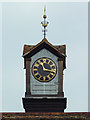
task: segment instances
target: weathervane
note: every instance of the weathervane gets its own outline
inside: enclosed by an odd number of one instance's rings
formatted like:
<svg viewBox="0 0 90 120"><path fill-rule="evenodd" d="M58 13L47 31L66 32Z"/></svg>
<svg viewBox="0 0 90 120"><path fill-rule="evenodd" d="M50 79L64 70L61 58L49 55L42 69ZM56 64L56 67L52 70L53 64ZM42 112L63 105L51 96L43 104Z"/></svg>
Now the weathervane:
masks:
<svg viewBox="0 0 90 120"><path fill-rule="evenodd" d="M43 14L44 21L41 22L41 23L44 28L45 29L41 31L44 32L44 39L46 36L47 29L46 28L49 22L46 21L47 16L46 15L46 5L44 8L44 16Z"/></svg>

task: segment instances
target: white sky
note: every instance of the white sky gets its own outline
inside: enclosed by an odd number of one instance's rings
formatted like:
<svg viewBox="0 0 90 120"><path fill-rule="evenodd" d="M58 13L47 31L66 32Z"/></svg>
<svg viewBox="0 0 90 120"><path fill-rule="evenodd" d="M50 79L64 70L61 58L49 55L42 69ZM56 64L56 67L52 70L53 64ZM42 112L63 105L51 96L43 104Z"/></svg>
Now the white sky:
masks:
<svg viewBox="0 0 90 120"><path fill-rule="evenodd" d="M88 111L88 3L81 3L83 2L78 3L58 2L43 3L38 3L34 2L36 3L4 3L2 6L2 55L3 53L2 58L3 63L2 68L3 71L2 76L2 99L3 103L2 106L2 110L6 112L15 112L24 111L22 104L22 97L24 97L25 89L25 74L23 68L23 58L21 57L23 52L23 48L24 44L36 44L41 41L43 37L42 32L41 33L42 29L40 22L44 19L42 18L43 14L43 8L46 3L47 12L46 10L46 12L48 17L47 19L49 22L47 36L48 41L52 43L54 45L58 44L59 45L66 44L67 52L67 68L64 72L64 87L65 97L67 97L68 101L66 112L77 112L81 111L83 112Z"/></svg>

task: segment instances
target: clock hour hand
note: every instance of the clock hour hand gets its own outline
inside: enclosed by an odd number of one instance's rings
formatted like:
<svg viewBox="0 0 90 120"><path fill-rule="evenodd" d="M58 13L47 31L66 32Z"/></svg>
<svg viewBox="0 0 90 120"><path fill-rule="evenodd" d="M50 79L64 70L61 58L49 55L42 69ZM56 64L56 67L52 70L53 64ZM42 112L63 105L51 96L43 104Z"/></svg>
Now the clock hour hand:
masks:
<svg viewBox="0 0 90 120"><path fill-rule="evenodd" d="M40 63L44 71L44 68L45 70L43 63Z"/></svg>
<svg viewBox="0 0 90 120"><path fill-rule="evenodd" d="M45 68L43 63L40 63L43 68L44 72L45 71L49 70Z"/></svg>
<svg viewBox="0 0 90 120"><path fill-rule="evenodd" d="M43 64L44 63L40 63L42 66L44 71L46 71L55 72L55 70L51 69L53 70L47 69L45 68Z"/></svg>

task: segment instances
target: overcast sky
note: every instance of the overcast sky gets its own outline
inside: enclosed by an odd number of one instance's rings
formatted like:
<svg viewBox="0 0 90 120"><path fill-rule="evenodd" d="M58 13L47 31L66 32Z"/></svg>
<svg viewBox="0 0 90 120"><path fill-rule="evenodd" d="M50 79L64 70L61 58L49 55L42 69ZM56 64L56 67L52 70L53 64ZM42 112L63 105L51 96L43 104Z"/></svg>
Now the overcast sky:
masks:
<svg viewBox="0 0 90 120"><path fill-rule="evenodd" d="M66 2L62 3L58 2L42 3L38 2L40 3L3 3L2 10L2 61L3 65L2 78L2 100L3 102L2 107L2 111L7 112L22 112L24 111L22 103L22 97L24 97L25 91L25 73L22 56L24 43L30 45L34 44L35 45L43 39L42 27L40 23L44 19L42 18L43 14L43 10L45 4L46 6L46 13L48 17L47 20L49 21L47 36L47 40L53 44L54 45L61 45L66 44L67 61L67 68L64 72L64 87L65 97L67 97L67 108L64 112L77 112L81 111L84 112L88 111L88 3L74 3L70 2L68 3Z"/></svg>

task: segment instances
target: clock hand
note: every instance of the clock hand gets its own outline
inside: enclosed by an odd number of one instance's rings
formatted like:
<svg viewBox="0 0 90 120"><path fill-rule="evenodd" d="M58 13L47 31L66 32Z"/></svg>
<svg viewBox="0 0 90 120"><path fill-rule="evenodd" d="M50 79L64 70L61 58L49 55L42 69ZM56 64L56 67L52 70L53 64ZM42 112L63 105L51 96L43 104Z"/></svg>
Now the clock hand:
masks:
<svg viewBox="0 0 90 120"><path fill-rule="evenodd" d="M53 70L45 69L43 70L46 71L55 72L55 70L51 69Z"/></svg>
<svg viewBox="0 0 90 120"><path fill-rule="evenodd" d="M51 69L53 70L47 69L45 68L43 64L44 63L40 63L42 66L44 71L46 71L55 72L55 70Z"/></svg>
<svg viewBox="0 0 90 120"><path fill-rule="evenodd" d="M43 71L45 69L43 63L40 63L43 68Z"/></svg>

